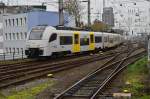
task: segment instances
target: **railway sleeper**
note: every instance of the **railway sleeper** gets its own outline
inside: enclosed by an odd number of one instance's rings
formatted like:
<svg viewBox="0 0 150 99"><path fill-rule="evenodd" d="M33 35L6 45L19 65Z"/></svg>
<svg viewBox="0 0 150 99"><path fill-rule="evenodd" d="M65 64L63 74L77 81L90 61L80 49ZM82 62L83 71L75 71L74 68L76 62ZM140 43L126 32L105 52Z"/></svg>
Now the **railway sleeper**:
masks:
<svg viewBox="0 0 150 99"><path fill-rule="evenodd" d="M99 86L100 82L99 84L86 84L82 87L94 87Z"/></svg>
<svg viewBox="0 0 150 99"><path fill-rule="evenodd" d="M92 78L92 82L93 80L96 81L101 81L105 79L107 77L105 76L101 76L103 77L98 77Z"/></svg>
<svg viewBox="0 0 150 99"><path fill-rule="evenodd" d="M96 88L96 86L92 86L88 87L83 87L79 90L92 90Z"/></svg>
<svg viewBox="0 0 150 99"><path fill-rule="evenodd" d="M86 83L87 84L99 84L100 82L96 80L93 80Z"/></svg>
<svg viewBox="0 0 150 99"><path fill-rule="evenodd" d="M81 90L77 91L74 95L73 93L73 97L75 95L88 95L86 96L92 95L90 94L94 91L90 90Z"/></svg>
<svg viewBox="0 0 150 99"><path fill-rule="evenodd" d="M95 86L99 86L99 84L87 84L83 86L86 87L90 87Z"/></svg>
<svg viewBox="0 0 150 99"><path fill-rule="evenodd" d="M65 95L72 95L80 88L76 87L68 91Z"/></svg>

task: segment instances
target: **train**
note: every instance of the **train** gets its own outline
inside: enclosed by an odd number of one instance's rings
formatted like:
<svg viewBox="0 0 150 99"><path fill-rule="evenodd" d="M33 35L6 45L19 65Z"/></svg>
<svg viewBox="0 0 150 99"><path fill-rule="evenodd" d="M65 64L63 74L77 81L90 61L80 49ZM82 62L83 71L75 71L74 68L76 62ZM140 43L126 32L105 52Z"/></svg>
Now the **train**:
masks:
<svg viewBox="0 0 150 99"><path fill-rule="evenodd" d="M71 30L59 29L55 27L50 26L46 26L42 25L44 26L37 26L33 27L29 33L28 33L26 41L26 48L25 53L27 57L31 58L40 57L55 56L60 55L75 54L87 52L94 52L102 50L107 48L111 48L120 45L123 41L123 36L119 34L110 33L102 32L96 32L81 30Z"/></svg>

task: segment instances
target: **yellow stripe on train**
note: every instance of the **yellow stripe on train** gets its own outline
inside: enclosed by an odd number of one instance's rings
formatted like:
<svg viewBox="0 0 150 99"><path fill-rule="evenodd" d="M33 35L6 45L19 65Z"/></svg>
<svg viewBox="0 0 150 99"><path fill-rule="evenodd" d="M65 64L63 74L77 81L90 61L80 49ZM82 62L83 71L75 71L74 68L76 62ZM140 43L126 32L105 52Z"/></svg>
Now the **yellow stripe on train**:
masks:
<svg viewBox="0 0 150 99"><path fill-rule="evenodd" d="M73 41L73 48L72 49L73 53L81 52L80 51L80 32L74 32Z"/></svg>
<svg viewBox="0 0 150 99"><path fill-rule="evenodd" d="M91 50L95 50L95 39L94 32L90 32L90 40L89 44L90 42L89 47L90 52Z"/></svg>

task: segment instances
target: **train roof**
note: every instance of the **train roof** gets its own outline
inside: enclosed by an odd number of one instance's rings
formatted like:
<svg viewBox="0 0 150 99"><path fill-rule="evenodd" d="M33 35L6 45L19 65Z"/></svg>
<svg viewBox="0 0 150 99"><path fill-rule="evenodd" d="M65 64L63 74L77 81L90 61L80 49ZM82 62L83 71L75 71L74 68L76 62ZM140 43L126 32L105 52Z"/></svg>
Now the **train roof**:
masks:
<svg viewBox="0 0 150 99"><path fill-rule="evenodd" d="M89 29L85 29L77 27L68 27L60 26L56 26L54 27L58 30L70 30L83 31L89 31Z"/></svg>
<svg viewBox="0 0 150 99"><path fill-rule="evenodd" d="M71 27L58 26L54 26L42 25L38 25L42 27L44 26L49 28L53 30L62 30L66 31L64 30L71 31L80 31L87 32L88 31L98 33L103 33L108 34L111 35L109 34L114 35L120 35L116 33L104 32L103 31L97 32L86 29L84 29L76 27L75 28Z"/></svg>

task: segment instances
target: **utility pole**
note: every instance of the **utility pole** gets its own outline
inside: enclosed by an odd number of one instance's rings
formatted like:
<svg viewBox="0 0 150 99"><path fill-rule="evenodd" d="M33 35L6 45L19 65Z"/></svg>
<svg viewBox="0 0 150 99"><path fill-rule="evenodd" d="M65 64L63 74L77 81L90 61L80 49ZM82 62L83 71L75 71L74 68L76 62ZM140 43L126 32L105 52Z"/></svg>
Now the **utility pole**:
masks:
<svg viewBox="0 0 150 99"><path fill-rule="evenodd" d="M90 17L91 11L91 6L90 8L91 3L90 0L86 0L86 1L83 0L82 2L87 2L88 4L87 11L88 9L88 27L90 27L91 23L91 15Z"/></svg>
<svg viewBox="0 0 150 99"><path fill-rule="evenodd" d="M7 1L7 7L9 5L10 1L8 0Z"/></svg>
<svg viewBox="0 0 150 99"><path fill-rule="evenodd" d="M63 0L59 0L59 25L64 26L64 20L63 7Z"/></svg>
<svg viewBox="0 0 150 99"><path fill-rule="evenodd" d="M147 35L148 41L148 45L147 43L148 47L148 61L150 61L150 35Z"/></svg>
<svg viewBox="0 0 150 99"><path fill-rule="evenodd" d="M103 8L105 8L105 0L103 0Z"/></svg>
<svg viewBox="0 0 150 99"><path fill-rule="evenodd" d="M91 3L90 0L88 0L88 26L92 25L91 24L91 16L90 18L91 11L90 7Z"/></svg>

